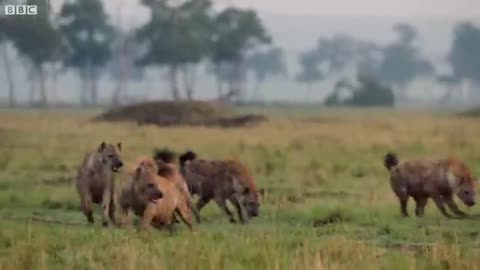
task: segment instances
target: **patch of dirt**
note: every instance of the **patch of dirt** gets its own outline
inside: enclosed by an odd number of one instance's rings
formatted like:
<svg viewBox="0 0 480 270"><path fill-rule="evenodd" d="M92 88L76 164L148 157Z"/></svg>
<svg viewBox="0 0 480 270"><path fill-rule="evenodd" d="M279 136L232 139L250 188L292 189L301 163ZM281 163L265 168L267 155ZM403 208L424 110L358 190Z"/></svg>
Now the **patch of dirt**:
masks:
<svg viewBox="0 0 480 270"><path fill-rule="evenodd" d="M306 200L302 197L299 197L294 195L291 195L287 196L287 201L291 203L304 203L305 201Z"/></svg>
<svg viewBox="0 0 480 270"><path fill-rule="evenodd" d="M322 218L318 219L314 221L314 227L319 227L324 226L330 224L338 223L343 222L348 220L348 218L343 215L340 211L335 211L328 214L328 215Z"/></svg>
<svg viewBox="0 0 480 270"><path fill-rule="evenodd" d="M58 185L71 184L73 180L73 177L61 176L63 177L58 177L54 178L44 179L42 182L48 185Z"/></svg>
<svg viewBox="0 0 480 270"><path fill-rule="evenodd" d="M333 117L324 117L316 116L314 117L308 117L302 118L302 122L308 123L319 124L329 124L334 123L345 122L344 120L339 118Z"/></svg>
<svg viewBox="0 0 480 270"><path fill-rule="evenodd" d="M387 249L392 250L401 251L406 252L404 251L409 251L417 253L425 252L424 251L432 245L428 243L424 243L404 242L388 242L390 243L385 243L384 247Z"/></svg>
<svg viewBox="0 0 480 270"><path fill-rule="evenodd" d="M34 215L26 217L21 217L3 216L2 219L17 221L24 222L22 221L36 223L51 224L75 227L77 226L80 227L91 226L85 223L73 222L67 222L53 219L49 218L45 218L37 215L36 216L34 212Z"/></svg>
<svg viewBox="0 0 480 270"><path fill-rule="evenodd" d="M213 121L212 123L213 125L217 125L223 127L250 127L258 125L263 122L265 122L268 120L265 116L261 115L253 114L247 114L245 115L238 116L223 118L219 118Z"/></svg>
<svg viewBox="0 0 480 270"><path fill-rule="evenodd" d="M348 197L360 197L360 195L359 194L351 193L343 191L313 191L311 192L305 192L303 195L304 197L309 198L326 198L324 197L336 198L340 199Z"/></svg>
<svg viewBox="0 0 480 270"><path fill-rule="evenodd" d="M267 120L266 116L251 114L236 116L232 114L229 108L215 103L198 101L183 102L165 101L156 101L154 102L148 102L118 107L112 109L94 118L93 121L106 121L110 122L131 121L135 122L139 125L143 125L150 124L160 126L176 126L180 125L193 126L216 126L228 128L229 127L251 127Z"/></svg>

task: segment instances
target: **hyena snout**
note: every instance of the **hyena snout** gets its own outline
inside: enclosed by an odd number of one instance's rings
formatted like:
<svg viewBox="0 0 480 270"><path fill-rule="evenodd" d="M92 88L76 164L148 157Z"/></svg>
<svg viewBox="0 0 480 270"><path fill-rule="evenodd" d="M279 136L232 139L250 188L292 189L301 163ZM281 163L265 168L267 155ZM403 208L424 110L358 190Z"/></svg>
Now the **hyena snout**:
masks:
<svg viewBox="0 0 480 270"><path fill-rule="evenodd" d="M257 209L250 211L249 214L251 217L257 217L259 214Z"/></svg>
<svg viewBox="0 0 480 270"><path fill-rule="evenodd" d="M461 192L457 193L458 197L461 199L464 204L470 207L474 206L476 204L475 197L475 193L469 190L465 190L463 191L459 191Z"/></svg>
<svg viewBox="0 0 480 270"><path fill-rule="evenodd" d="M159 190L157 190L153 192L151 198L152 201L155 202L160 199L163 198L163 193Z"/></svg>
<svg viewBox="0 0 480 270"><path fill-rule="evenodd" d="M474 206L476 204L475 200L472 199L470 200L465 201L465 204L470 207Z"/></svg>
<svg viewBox="0 0 480 270"><path fill-rule="evenodd" d="M112 165L111 167L114 172L116 172L124 165L122 161L118 159L116 159L112 161Z"/></svg>
<svg viewBox="0 0 480 270"><path fill-rule="evenodd" d="M157 187L153 184L151 183L147 185L147 186L149 201L153 203L157 203L158 201L159 200L163 198L164 196L163 192Z"/></svg>
<svg viewBox="0 0 480 270"><path fill-rule="evenodd" d="M255 203L247 203L245 207L246 209L246 211L249 217L257 217L259 214L259 205Z"/></svg>

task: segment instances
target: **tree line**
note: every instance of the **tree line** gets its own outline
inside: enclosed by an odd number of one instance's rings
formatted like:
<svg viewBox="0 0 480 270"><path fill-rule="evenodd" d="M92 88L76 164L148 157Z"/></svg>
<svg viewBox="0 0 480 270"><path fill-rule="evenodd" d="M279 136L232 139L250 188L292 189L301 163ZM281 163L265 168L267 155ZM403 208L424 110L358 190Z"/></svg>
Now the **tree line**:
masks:
<svg viewBox="0 0 480 270"><path fill-rule="evenodd" d="M276 46L259 16L253 10L231 7L220 10L214 9L210 0L189 0L180 2L171 0L142 0L141 4L149 10L149 20L138 28L127 31L112 23L104 8L101 0L73 0L65 2L58 13L53 13L46 0L27 0L27 4L38 5L38 16L5 16L0 19L0 60L5 74L9 105L14 107L17 103L11 56L7 52L15 50L30 82L29 97L31 105L46 106L49 102L48 89L54 87L57 78L67 72L75 74L78 79L80 104L86 106L97 105L99 101L99 80L109 73L115 84L110 103L119 104L126 94L129 81L142 79L146 70L166 73L171 99L195 99L197 76L200 67L207 65L207 71L216 79L217 99L227 102L245 100L247 78L250 73L254 79L254 98L261 99L261 86L269 77L276 76L288 77L285 53L280 47ZM372 105L371 99L385 98L386 104L393 104L392 95L398 100L405 100L409 97L406 90L411 82L420 77L427 77L446 86L445 101L455 96L464 81L468 81L475 87L480 86L480 28L472 23L467 22L456 25L452 45L446 58L452 72L440 74L419 48L417 30L409 24L398 24L393 27L397 39L387 44L380 44L354 38L350 35L338 33L328 37L320 37L314 47L298 54L299 71L293 78L311 88L317 83L336 76L338 81L327 99L327 104L350 104L359 99L367 105ZM357 73L357 82L352 82L345 76L353 66ZM7 4L9 0L0 0L0 4ZM344 91L349 99L344 101Z"/></svg>
<svg viewBox="0 0 480 270"><path fill-rule="evenodd" d="M441 101L446 101L460 95L458 90L462 83L466 81L472 84L471 94L479 96L480 76L480 28L469 22L463 22L455 25L451 48L445 58L451 69L450 73L441 74L427 58L421 54L420 48L416 45L418 38L418 31L411 25L403 23L394 25L393 29L396 34L396 39L391 43L384 45L376 44L370 41L358 40L347 34L336 34L329 38L321 37L315 47L300 54L299 58L300 70L296 78L296 80L309 86L335 75L340 77L331 93L324 102L328 105L346 104L351 106L353 101L358 105L372 105L372 100L378 104L393 105L392 94L399 100L407 100L407 86L416 79L420 77L429 78L447 87ZM343 75L350 66L354 66L357 73L358 87L351 82ZM342 95L347 96L342 103Z"/></svg>
<svg viewBox="0 0 480 270"><path fill-rule="evenodd" d="M116 28L110 21L100 0L80 0L66 1L58 14L52 13L47 0L28 0L26 4L34 4L38 6L38 16L10 16L2 18L0 26L0 47L9 90L9 103L12 107L17 103L15 97L15 83L12 77L11 59L8 58L7 49L11 45L24 62L31 82L30 103L42 106L49 104L46 86L47 76L53 77L63 72L74 71L80 82L80 100L82 105L97 105L99 101L98 81L108 69L116 82L115 90L112 97L112 103L118 104L125 91L126 81L142 76L143 70L152 67L159 67L168 71L169 86L172 100L194 99L196 76L198 66L208 60L211 66L209 70L217 80L219 99L229 101L241 98L244 93L245 74L249 71L254 72L259 84L265 80L269 73L277 73L284 68L283 51L272 44L272 39L257 14L253 10L230 7L220 11L214 11L211 0L189 0L177 5L176 1L164 0L142 0L141 4L148 8L151 20L138 28L128 32ZM270 59L282 67L265 65L257 59ZM1 4L9 0L1 0Z"/></svg>

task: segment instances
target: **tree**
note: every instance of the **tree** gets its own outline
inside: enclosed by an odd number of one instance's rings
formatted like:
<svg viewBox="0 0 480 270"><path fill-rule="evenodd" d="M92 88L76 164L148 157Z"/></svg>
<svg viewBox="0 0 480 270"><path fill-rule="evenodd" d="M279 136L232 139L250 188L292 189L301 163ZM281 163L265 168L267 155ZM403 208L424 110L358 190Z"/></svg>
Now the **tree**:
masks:
<svg viewBox="0 0 480 270"><path fill-rule="evenodd" d="M112 55L111 46L114 35L113 27L109 24L107 15L100 0L72 0L63 4L60 14L60 20L61 28L68 42L69 50L67 55L64 60L64 65L77 71L82 82L81 101L82 105L87 105L89 102L95 106L98 102L98 82L102 69L106 66Z"/></svg>
<svg viewBox="0 0 480 270"><path fill-rule="evenodd" d="M179 100L181 96L178 85L178 73L181 71L186 94L188 99L192 99L195 79L195 69L198 63L207 56L210 45L212 24L211 17L212 9L210 0L189 0L180 5L176 5L167 0L144 0L142 3L150 9L151 17L150 21L139 29L138 28L137 35L138 40L147 45L147 53L137 62L143 66L156 65L168 67L170 84L172 96L173 100Z"/></svg>
<svg viewBox="0 0 480 270"><path fill-rule="evenodd" d="M380 62L375 72L374 77L389 85L396 86L397 90L397 94L401 97L405 96L404 90L407 84L409 83L417 77L431 75L434 73L434 69L431 63L420 55L419 50L414 46L413 42L418 35L414 27L407 24L399 24L394 27L399 39L393 43L388 45L382 49L383 54L383 58Z"/></svg>
<svg viewBox="0 0 480 270"><path fill-rule="evenodd" d="M115 82L115 88L112 97L112 105L119 105L122 99L127 98L128 87L129 81L138 81L144 79L144 70L136 64L136 60L142 49L136 41L135 38L135 34L131 32L124 32L118 31L112 45L112 50L113 58L109 66L110 76Z"/></svg>
<svg viewBox="0 0 480 270"><path fill-rule="evenodd" d="M318 41L316 49L319 65L325 67L325 73L332 74L337 74L341 72L350 65L355 64L359 67L360 63L364 64L367 63L372 59L373 55L379 51L379 46L373 43L366 41L358 40L347 34L342 33L338 34L335 34L330 38L321 37ZM360 67L363 71L364 66Z"/></svg>
<svg viewBox="0 0 480 270"><path fill-rule="evenodd" d="M125 96L128 91L128 85L129 81L144 79L143 69L136 64L136 59L139 53L140 49L133 33L127 32L118 32L112 45L112 53L114 56L109 68L111 77L115 80L116 84L112 98L112 105L119 105L121 98Z"/></svg>
<svg viewBox="0 0 480 270"><path fill-rule="evenodd" d="M297 76L297 81L307 84L310 87L314 82L320 81L324 79L324 74L320 71L319 67L319 63L320 63L318 54L316 50L312 50L302 53L299 57L299 61L301 70Z"/></svg>
<svg viewBox="0 0 480 270"><path fill-rule="evenodd" d="M355 39L348 34L341 33L335 34L330 38L324 37L319 38L317 45L314 49L301 54L299 60L301 67L301 71L297 78L298 81L305 83L309 85L317 81L321 81L327 76L338 74L342 72L350 65L356 64L357 69L367 70L373 70L376 65L375 59L375 55L379 50L379 46L373 43Z"/></svg>
<svg viewBox="0 0 480 270"><path fill-rule="evenodd" d="M406 24L398 24L393 27L398 37L396 41L386 46L381 46L368 41L358 40L347 34L334 34L331 38L323 37L319 38L317 45L313 50L303 53L300 57L301 72L297 78L300 82L308 83L310 86L313 82L322 80L325 77L342 73L348 67L356 67L356 70L375 78L388 85L395 86L398 91L398 95L404 95L404 90L407 84L418 77L423 76L433 75L434 69L431 63L420 55L418 48L414 45L417 35L416 29L410 25Z"/></svg>
<svg viewBox="0 0 480 270"><path fill-rule="evenodd" d="M10 36L15 47L20 55L28 59L39 82L40 98L39 104L43 106L47 105L47 97L46 82L45 65L50 62L53 62L58 60L63 48L62 36L59 30L54 28L49 15L48 0L28 0L27 4L34 4L38 6L38 16L16 16L10 21L8 21L8 36Z"/></svg>
<svg viewBox="0 0 480 270"><path fill-rule="evenodd" d="M219 99L229 101L234 97L239 98L243 93L243 84L246 79L246 72L245 59L247 52L260 45L269 44L271 39L255 11L251 10L245 10L232 7L224 10L215 17L214 22L214 33L212 39L212 54L211 59L215 67L214 71L216 75L218 84L223 82L222 76L226 75L227 83L229 89L226 94L220 93ZM230 72L223 72L226 68Z"/></svg>
<svg viewBox="0 0 480 270"><path fill-rule="evenodd" d="M320 38L318 42L317 49L317 54L318 60L320 64L326 63L328 68L328 72L333 73L339 72L345 68L348 64L353 62L356 56L356 40L348 34L335 34L331 39L325 38Z"/></svg>
<svg viewBox="0 0 480 270"><path fill-rule="evenodd" d="M268 76L286 75L287 70L283 50L277 47L273 47L264 51L256 52L249 56L247 63L247 67L253 71L255 78L256 83L255 92L258 98L261 84L266 80Z"/></svg>
<svg viewBox="0 0 480 270"><path fill-rule="evenodd" d="M437 76L436 80L437 82L446 86L446 90L444 94L441 98L440 102L445 103L451 101L456 97L458 97L458 90L461 80L455 76L454 76L450 74L448 75L443 75Z"/></svg>
<svg viewBox="0 0 480 270"><path fill-rule="evenodd" d="M210 53L210 49L213 27L213 22L212 5L210 0L191 0L186 2L179 8L182 15L182 27L181 31L182 35L182 41L179 47L181 58L181 70L186 96L188 100L193 100L196 69L199 63Z"/></svg>
<svg viewBox="0 0 480 270"><path fill-rule="evenodd" d="M457 81L465 80L469 80L475 84L480 86L480 29L471 23L461 23L455 27L454 34L454 38L452 46L448 56L448 59L451 65L453 72L453 76Z"/></svg>

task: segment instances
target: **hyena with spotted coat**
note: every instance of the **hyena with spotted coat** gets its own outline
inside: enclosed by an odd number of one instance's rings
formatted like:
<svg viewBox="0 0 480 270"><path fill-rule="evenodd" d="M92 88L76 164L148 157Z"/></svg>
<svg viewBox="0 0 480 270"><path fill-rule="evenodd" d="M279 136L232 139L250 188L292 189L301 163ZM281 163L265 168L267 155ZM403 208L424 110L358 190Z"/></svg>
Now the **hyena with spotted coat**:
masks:
<svg viewBox="0 0 480 270"><path fill-rule="evenodd" d="M226 204L228 200L236 209L239 218L242 223L246 223L248 218L258 216L262 190L257 190L256 184L252 175L246 166L242 163L236 160L207 160L197 159L195 152L189 151L180 156L180 167L192 195L198 194L199 198L196 204L198 212L213 199L229 218L232 223L236 222L233 214Z"/></svg>
<svg viewBox="0 0 480 270"><path fill-rule="evenodd" d="M123 165L120 155L121 149L121 142L115 145L102 142L97 149L91 151L86 154L75 178L75 185L81 201L81 208L89 223L94 223L92 204L101 204L103 212L102 219L102 224L107 227L110 219L115 224L114 179L114 175Z"/></svg>
<svg viewBox="0 0 480 270"><path fill-rule="evenodd" d="M454 214L461 216L467 216L467 214L460 210L452 198L454 194L466 205L470 207L475 204L475 179L472 175L469 169L463 161L452 157L444 159L422 159L400 162L395 154L389 152L384 159L384 164L391 174L390 181L392 189L398 198L401 206L401 212L403 216L408 216L407 205L408 200L411 196L416 202L415 214L418 216L423 216L425 207L429 198L432 198L441 213L447 217L451 215L446 211L445 204L449 207Z"/></svg>
<svg viewBox="0 0 480 270"><path fill-rule="evenodd" d="M125 225L129 223L130 211L141 218L141 227L147 229L152 226L158 229L166 228L173 232L174 230L173 221L175 212L191 231L192 229L192 212L182 192L178 187L176 183L164 177L158 175L158 169L154 161L149 159L145 159L140 162L132 176L132 180L129 186L124 189L119 198L120 206Z"/></svg>

